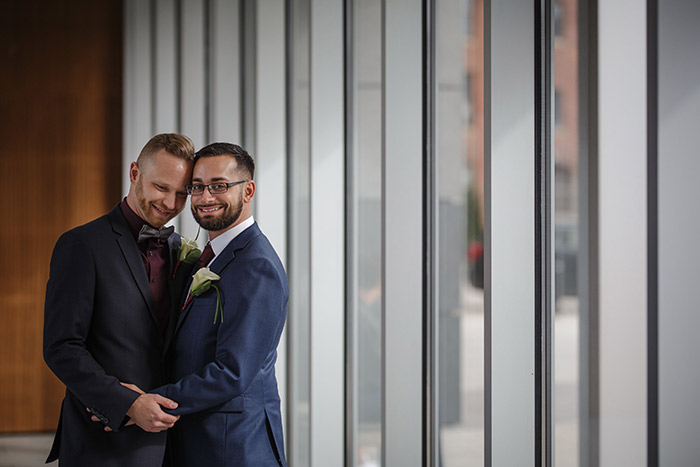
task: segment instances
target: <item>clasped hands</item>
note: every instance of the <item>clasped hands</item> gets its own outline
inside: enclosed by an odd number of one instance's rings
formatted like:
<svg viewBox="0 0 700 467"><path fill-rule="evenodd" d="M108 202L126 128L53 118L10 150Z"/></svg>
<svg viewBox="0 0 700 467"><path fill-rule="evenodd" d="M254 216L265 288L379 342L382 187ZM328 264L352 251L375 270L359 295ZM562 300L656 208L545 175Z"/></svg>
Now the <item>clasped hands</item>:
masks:
<svg viewBox="0 0 700 467"><path fill-rule="evenodd" d="M128 383L119 383L124 386L140 394L125 414L131 419L124 425L127 426L135 424L145 431L150 432L159 432L171 428L180 417L168 414L162 410L162 407L173 409L177 408L178 404L173 401L158 394L148 394L135 385ZM98 422L101 420L94 415L90 418L94 422ZM104 431L112 431L111 427L105 426Z"/></svg>

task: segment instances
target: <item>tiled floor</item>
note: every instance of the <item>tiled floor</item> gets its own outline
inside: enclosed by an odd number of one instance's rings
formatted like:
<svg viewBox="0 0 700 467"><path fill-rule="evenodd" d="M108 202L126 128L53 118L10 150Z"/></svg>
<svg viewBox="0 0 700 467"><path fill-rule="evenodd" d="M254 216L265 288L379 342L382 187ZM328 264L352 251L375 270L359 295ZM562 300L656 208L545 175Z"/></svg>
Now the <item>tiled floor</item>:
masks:
<svg viewBox="0 0 700 467"><path fill-rule="evenodd" d="M0 435L0 467L36 467L43 466L47 456L53 440L53 433L47 434L6 435ZM56 462L50 464L50 466L57 466Z"/></svg>

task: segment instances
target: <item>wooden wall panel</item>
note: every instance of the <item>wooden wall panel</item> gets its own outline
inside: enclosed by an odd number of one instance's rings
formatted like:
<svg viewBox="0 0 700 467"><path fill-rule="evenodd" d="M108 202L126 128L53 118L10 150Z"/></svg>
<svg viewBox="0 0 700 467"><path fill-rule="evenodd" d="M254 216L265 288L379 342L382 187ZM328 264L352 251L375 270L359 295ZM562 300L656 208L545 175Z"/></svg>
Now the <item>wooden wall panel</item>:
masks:
<svg viewBox="0 0 700 467"><path fill-rule="evenodd" d="M119 201L121 188L122 114L122 3L117 0L73 0L33 2L1 0L0 5L0 172L2 179L0 237L0 390L0 432L50 431L55 429L64 388L44 364L42 353L43 307L50 255L56 240L63 231L103 214Z"/></svg>

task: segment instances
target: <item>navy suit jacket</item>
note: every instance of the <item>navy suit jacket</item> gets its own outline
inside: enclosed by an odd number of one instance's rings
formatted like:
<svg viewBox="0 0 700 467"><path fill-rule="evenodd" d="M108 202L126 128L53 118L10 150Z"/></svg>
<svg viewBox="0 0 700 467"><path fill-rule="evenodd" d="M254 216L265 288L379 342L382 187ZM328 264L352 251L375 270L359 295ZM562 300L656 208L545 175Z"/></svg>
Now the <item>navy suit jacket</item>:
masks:
<svg viewBox="0 0 700 467"><path fill-rule="evenodd" d="M64 233L58 240L53 252L46 292L44 331L44 358L49 367L66 386L58 428L47 463L58 458L61 464L73 466L162 466L166 442L166 432L148 433L136 426L122 427L126 413L138 394L120 385L120 381L133 383L147 391L166 382L164 354L177 320L177 305L192 267L183 263L178 269L176 277L171 278L181 237L175 234L169 237L170 263L169 285L173 309L165 335L161 332L155 304L141 256L129 225L117 205L111 212L93 221ZM93 410L102 419L103 424L92 422L86 408ZM104 425L110 426L114 432L104 432Z"/></svg>
<svg viewBox="0 0 700 467"><path fill-rule="evenodd" d="M214 283L219 289L223 305L223 321L214 321L217 294L214 288L191 300L180 314L171 350L172 354L174 383L152 391L177 401L180 407L170 412L182 416L169 433L175 466L286 466L284 451L279 395L275 373L276 350L285 321L288 296L288 282L283 266L268 240L255 223L232 240L210 265L210 269L222 278Z"/></svg>

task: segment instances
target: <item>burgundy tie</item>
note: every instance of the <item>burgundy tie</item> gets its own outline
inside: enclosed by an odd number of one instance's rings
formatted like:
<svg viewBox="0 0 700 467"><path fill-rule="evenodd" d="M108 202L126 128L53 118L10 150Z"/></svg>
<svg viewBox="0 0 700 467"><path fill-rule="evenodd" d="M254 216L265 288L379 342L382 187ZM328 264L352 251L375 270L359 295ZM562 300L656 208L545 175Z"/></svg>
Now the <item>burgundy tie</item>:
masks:
<svg viewBox="0 0 700 467"><path fill-rule="evenodd" d="M199 259L198 269L199 269L207 265L215 255L211 246L210 242L208 242L202 254Z"/></svg>

